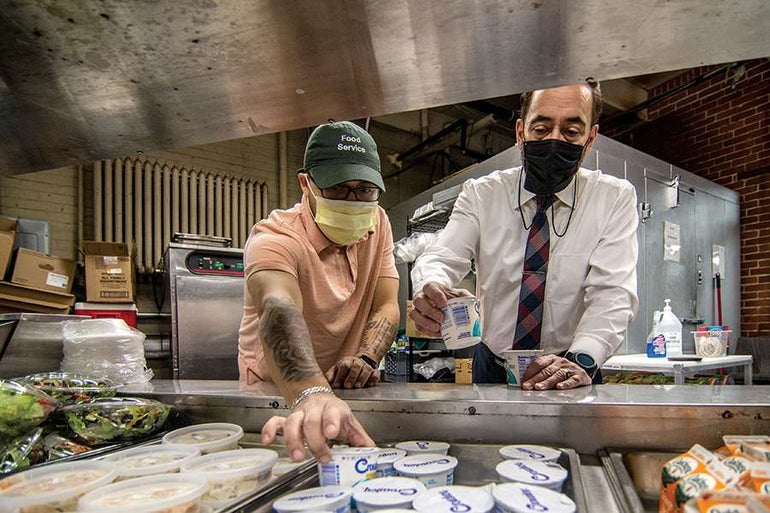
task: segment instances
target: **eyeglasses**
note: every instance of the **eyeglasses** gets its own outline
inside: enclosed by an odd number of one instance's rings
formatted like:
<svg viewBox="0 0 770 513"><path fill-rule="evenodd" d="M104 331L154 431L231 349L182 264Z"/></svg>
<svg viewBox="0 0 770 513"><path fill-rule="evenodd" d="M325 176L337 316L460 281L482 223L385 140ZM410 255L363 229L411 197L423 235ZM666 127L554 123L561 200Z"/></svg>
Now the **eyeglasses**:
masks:
<svg viewBox="0 0 770 513"><path fill-rule="evenodd" d="M378 200L382 192L378 187L358 186L353 187L342 185L336 185L326 188L320 189L323 197L327 199L336 200L344 200L348 198L352 192L357 201L365 201L369 202Z"/></svg>

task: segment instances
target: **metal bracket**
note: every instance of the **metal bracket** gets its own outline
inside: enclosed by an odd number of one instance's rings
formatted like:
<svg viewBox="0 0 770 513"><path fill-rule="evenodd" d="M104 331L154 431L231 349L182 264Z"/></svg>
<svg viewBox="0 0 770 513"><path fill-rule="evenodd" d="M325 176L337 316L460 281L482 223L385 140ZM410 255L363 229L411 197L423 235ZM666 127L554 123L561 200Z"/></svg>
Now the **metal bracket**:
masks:
<svg viewBox="0 0 770 513"><path fill-rule="evenodd" d="M640 222L644 223L651 218L654 213L652 209L651 204L646 202L639 202L639 210Z"/></svg>

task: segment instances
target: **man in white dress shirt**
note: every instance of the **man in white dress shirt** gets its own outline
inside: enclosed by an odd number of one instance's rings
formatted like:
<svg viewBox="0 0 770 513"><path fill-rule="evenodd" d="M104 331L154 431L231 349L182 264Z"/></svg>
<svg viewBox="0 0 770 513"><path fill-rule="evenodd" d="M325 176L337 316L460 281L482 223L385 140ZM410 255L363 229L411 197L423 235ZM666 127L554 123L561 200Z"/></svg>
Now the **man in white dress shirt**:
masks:
<svg viewBox="0 0 770 513"><path fill-rule="evenodd" d="M517 145L522 153L523 167L495 171L482 178L469 180L464 184L447 225L434 245L419 257L413 268L414 308L409 315L421 330L438 337L446 300L469 293L455 287L471 268L471 260L477 261L476 293L481 305L483 343L476 346L473 361L474 383L506 383L503 352L512 348L516 330L522 274L529 231L540 199L545 197L551 205L545 212L550 236L539 348L545 353L528 368L521 387L531 390L568 389L602 382L598 369L620 346L624 332L637 311L636 268L638 249L636 234L638 220L635 189L628 181L579 167L597 136L602 100L598 83L590 80L585 83L524 93L520 118L516 122Z"/></svg>

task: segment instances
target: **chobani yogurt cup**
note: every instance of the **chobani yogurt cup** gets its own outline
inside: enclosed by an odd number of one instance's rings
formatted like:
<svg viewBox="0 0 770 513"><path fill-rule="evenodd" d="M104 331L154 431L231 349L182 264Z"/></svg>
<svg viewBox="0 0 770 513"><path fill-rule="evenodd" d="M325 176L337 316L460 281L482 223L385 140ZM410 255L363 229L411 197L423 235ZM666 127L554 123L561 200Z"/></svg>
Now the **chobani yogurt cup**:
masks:
<svg viewBox="0 0 770 513"><path fill-rule="evenodd" d="M219 507L258 488L272 477L272 469L278 458L277 452L267 449L243 449L218 452L197 457L183 463L181 467L182 474L196 475L202 477L208 484L208 489L202 498L203 503L210 506Z"/></svg>
<svg viewBox="0 0 770 513"><path fill-rule="evenodd" d="M451 445L445 442L433 441L406 441L395 444L395 447L406 451L407 455L429 453L442 454L447 455L450 446Z"/></svg>
<svg viewBox="0 0 770 513"><path fill-rule="evenodd" d="M379 451L376 468L376 477L385 477L398 475L393 466L393 462L406 456L406 450L395 448L384 448Z"/></svg>
<svg viewBox="0 0 770 513"><path fill-rule="evenodd" d="M99 488L84 495L78 502L78 512L89 513L170 513L198 511L200 506L200 500L207 487L206 481L202 477L180 474L171 474L167 475L154 475L131 479Z"/></svg>
<svg viewBox="0 0 770 513"><path fill-rule="evenodd" d="M540 486L557 491L561 491L562 486L568 475L567 470L557 463L549 462L543 462L524 460L506 460L496 465L496 470L502 481L514 482L531 485Z"/></svg>
<svg viewBox="0 0 770 513"><path fill-rule="evenodd" d="M452 486L443 486L429 490L413 501L413 509L421 512L438 513L454 513L458 512L471 513L487 513L493 511L495 503L488 487Z"/></svg>
<svg viewBox="0 0 770 513"><path fill-rule="evenodd" d="M535 445L518 444L505 446L499 449L500 455L506 459L517 459L537 461L541 461L556 462L561 455L561 451L550 447Z"/></svg>
<svg viewBox="0 0 770 513"><path fill-rule="evenodd" d="M335 513L349 513L351 493L350 488L346 486L323 486L298 491L286 495L276 500L273 504L273 509L278 513L331 511Z"/></svg>
<svg viewBox="0 0 770 513"><path fill-rule="evenodd" d="M21 472L0 480L0 512L5 508L9 511L74 511L79 498L87 492L110 483L114 480L117 474L114 464L108 462L86 461L76 461L67 463L58 463Z"/></svg>
<svg viewBox="0 0 770 513"><path fill-rule="evenodd" d="M413 501L427 490L426 486L418 480L405 477L383 477L361 482L353 488L352 495L358 513L367 513L390 508L410 508Z"/></svg>
<svg viewBox="0 0 770 513"><path fill-rule="evenodd" d="M318 463L318 470L319 482L321 486L339 485L344 486L352 486L363 480L376 478L376 468L377 460L380 449L373 447L332 447L332 459L327 463Z"/></svg>
<svg viewBox="0 0 770 513"><path fill-rule="evenodd" d="M131 448L103 457L99 460L115 463L118 474L117 479L122 480L149 475L171 473L177 473L183 463L200 455L198 448L190 445L180 445L163 444Z"/></svg>
<svg viewBox="0 0 770 513"><path fill-rule="evenodd" d="M496 511L500 513L529 513L536 511L554 513L576 513L576 505L570 498L563 494L546 488L516 483L504 483L494 487L492 491L496 506Z"/></svg>
<svg viewBox="0 0 770 513"><path fill-rule="evenodd" d="M178 429L170 432L163 436L162 443L183 444L196 446L200 450L201 454L206 454L221 451L235 449L238 447L238 442L243 436L243 430L239 425L228 423L209 423L190 426Z"/></svg>
<svg viewBox="0 0 770 513"><path fill-rule="evenodd" d="M394 462L393 466L400 476L407 477L411 477L419 480L429 488L443 486L452 485L454 481L454 470L458 463L458 460L452 456L435 454L427 453L429 454L418 454L404 457Z"/></svg>

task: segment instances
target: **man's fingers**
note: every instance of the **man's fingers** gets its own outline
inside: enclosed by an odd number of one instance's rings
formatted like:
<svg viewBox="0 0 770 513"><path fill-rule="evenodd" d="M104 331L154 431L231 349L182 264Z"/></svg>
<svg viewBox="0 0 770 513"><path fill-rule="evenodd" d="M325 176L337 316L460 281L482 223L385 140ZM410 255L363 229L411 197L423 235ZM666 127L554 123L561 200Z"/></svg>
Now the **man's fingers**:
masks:
<svg viewBox="0 0 770 513"><path fill-rule="evenodd" d="M303 425L305 416L303 411L299 410L290 414L283 424L283 432L284 440L288 453L293 461L301 461L305 458L304 443L304 439L306 435L303 431Z"/></svg>
<svg viewBox="0 0 770 513"><path fill-rule="evenodd" d="M261 431L261 437L263 445L270 445L277 439L278 434L282 433L283 426L286 420L285 417L275 416L269 419L264 425Z"/></svg>

